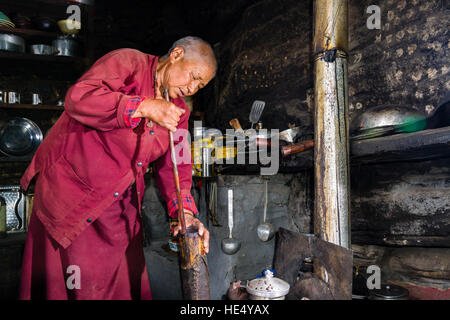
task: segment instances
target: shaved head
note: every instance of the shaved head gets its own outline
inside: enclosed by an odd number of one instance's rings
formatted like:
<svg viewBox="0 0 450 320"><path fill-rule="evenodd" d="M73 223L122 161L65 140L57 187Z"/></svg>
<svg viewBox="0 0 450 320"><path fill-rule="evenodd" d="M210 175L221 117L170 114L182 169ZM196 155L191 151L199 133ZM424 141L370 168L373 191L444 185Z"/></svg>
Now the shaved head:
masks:
<svg viewBox="0 0 450 320"><path fill-rule="evenodd" d="M215 74L217 68L217 64L214 52L212 48L209 43L198 37L191 36L187 36L178 40L174 42L166 56L169 56L173 49L177 47L182 47L184 51L184 57L187 61L191 61L200 60L204 61L213 69Z"/></svg>
<svg viewBox="0 0 450 320"><path fill-rule="evenodd" d="M174 43L167 54L159 59L157 69L157 73L161 83L161 88L167 89L170 97L174 99L195 94L200 89L206 86L215 76L217 68L217 64L213 49L207 42L197 37L189 36L178 40Z"/></svg>

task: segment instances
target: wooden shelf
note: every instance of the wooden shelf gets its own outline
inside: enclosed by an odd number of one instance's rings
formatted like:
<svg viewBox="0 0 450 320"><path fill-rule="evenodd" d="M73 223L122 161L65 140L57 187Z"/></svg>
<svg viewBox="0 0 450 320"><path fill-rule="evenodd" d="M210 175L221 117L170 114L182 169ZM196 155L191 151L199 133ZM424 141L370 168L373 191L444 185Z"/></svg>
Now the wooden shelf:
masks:
<svg viewBox="0 0 450 320"><path fill-rule="evenodd" d="M5 156L1 155L0 158L0 163L11 162L28 162L32 160L33 155L24 156L18 157L20 156Z"/></svg>
<svg viewBox="0 0 450 320"><path fill-rule="evenodd" d="M372 164L393 162L420 161L450 157L450 127L445 127L410 133L400 134L370 139L355 141L351 141L351 158L350 165ZM284 158L280 157L280 167L278 172L282 173L297 172L313 167L314 159L314 154L313 149ZM261 165L228 165L224 164L216 167L223 174L254 174L260 172Z"/></svg>
<svg viewBox="0 0 450 320"><path fill-rule="evenodd" d="M371 139L357 141L351 142L351 154L352 164L357 163L380 163L389 162L408 161L427 160L437 158L450 157L450 127L444 127L442 128L432 129L406 134L399 134Z"/></svg>
<svg viewBox="0 0 450 320"><path fill-rule="evenodd" d="M0 27L0 33L4 33L17 35L24 38L38 37L41 38L48 38L57 39L55 38L61 34L54 32L48 32L37 30L32 29L12 28Z"/></svg>
<svg viewBox="0 0 450 320"><path fill-rule="evenodd" d="M0 33L2 33L13 34L21 37L25 39L42 38L52 39L53 40L60 36L64 35L63 34L59 32L49 32L38 30L33 29L13 28L0 27ZM82 43L85 39L84 35L77 34L75 39L81 41ZM71 39L73 38L68 38Z"/></svg>
<svg viewBox="0 0 450 320"><path fill-rule="evenodd" d="M44 110L59 110L63 112L64 108L63 106L49 105L40 105L22 104L0 104L0 109L25 109Z"/></svg>
<svg viewBox="0 0 450 320"><path fill-rule="evenodd" d="M29 4L26 2L34 2L31 4L36 6L36 5L40 8L42 8L38 5L43 5L49 7L55 7L57 6L65 8L69 5L94 6L93 5L95 4L95 0L35 0L31 1L27 0L2 0L2 5L5 5L8 9L7 5L23 5L24 3Z"/></svg>
<svg viewBox="0 0 450 320"><path fill-rule="evenodd" d="M84 65L85 61L82 57L64 56L45 55L41 55L26 53L6 51L0 51L0 58L17 60L30 61L52 62L59 63L73 64Z"/></svg>

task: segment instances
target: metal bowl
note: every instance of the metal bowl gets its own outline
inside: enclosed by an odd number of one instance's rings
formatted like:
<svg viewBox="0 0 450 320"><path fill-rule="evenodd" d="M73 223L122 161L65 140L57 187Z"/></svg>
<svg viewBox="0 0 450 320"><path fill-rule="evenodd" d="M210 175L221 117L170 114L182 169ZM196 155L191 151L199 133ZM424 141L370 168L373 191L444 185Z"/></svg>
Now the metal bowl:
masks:
<svg viewBox="0 0 450 320"><path fill-rule="evenodd" d="M10 34L0 34L0 50L12 51L19 52L25 52L25 40L22 38L18 36Z"/></svg>
<svg viewBox="0 0 450 320"><path fill-rule="evenodd" d="M0 151L9 156L24 156L32 154L43 140L43 134L39 127L32 121L26 118L14 117L0 123Z"/></svg>
<svg viewBox="0 0 450 320"><path fill-rule="evenodd" d="M382 105L367 110L353 119L350 128L351 132L360 132L366 130L383 127L399 125L425 117L422 113L407 106L397 105Z"/></svg>
<svg viewBox="0 0 450 320"><path fill-rule="evenodd" d="M55 31L57 26L56 21L48 17L34 16L31 20L32 23L35 28L42 31L46 31L48 32Z"/></svg>

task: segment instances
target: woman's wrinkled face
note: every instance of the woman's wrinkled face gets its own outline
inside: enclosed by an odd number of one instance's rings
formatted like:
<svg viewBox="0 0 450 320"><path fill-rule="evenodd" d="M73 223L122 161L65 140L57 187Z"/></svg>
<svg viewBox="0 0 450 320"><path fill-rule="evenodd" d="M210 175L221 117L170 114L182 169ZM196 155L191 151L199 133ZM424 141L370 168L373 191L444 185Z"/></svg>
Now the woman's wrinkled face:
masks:
<svg viewBox="0 0 450 320"><path fill-rule="evenodd" d="M183 54L179 55L172 53L169 59L170 59L170 64L166 70L163 82L164 83L164 87L168 89L169 96L174 99L180 97L193 95L200 89L207 85L214 76L214 70L207 62L207 60L200 57L189 60L184 59Z"/></svg>

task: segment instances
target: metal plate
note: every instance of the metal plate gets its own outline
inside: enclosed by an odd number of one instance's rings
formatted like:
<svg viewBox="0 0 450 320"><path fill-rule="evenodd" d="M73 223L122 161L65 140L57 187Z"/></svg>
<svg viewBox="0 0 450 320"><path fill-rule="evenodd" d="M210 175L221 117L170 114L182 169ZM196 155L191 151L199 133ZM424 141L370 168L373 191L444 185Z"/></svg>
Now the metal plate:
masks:
<svg viewBox="0 0 450 320"><path fill-rule="evenodd" d="M3 123L0 132L0 151L9 156L24 156L33 153L37 148L44 138L41 130L35 123L28 119L24 118L15 117L10 119L5 123Z"/></svg>

